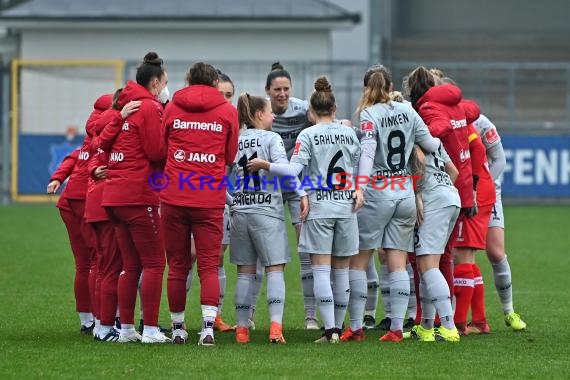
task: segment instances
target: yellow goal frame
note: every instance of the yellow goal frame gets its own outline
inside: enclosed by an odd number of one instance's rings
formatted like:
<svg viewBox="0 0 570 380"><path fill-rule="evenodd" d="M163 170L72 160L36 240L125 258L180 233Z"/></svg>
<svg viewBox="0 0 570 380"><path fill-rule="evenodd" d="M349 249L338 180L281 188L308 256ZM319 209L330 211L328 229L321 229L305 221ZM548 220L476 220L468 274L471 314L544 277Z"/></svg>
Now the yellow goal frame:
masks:
<svg viewBox="0 0 570 380"><path fill-rule="evenodd" d="M117 89L123 86L123 80L125 64L125 60L48 60L16 59L11 62L11 108L10 112L11 118L11 199L15 202L57 202L59 196L47 195L22 195L18 193L19 144L19 118L20 112L19 105L20 89L19 76L21 67L32 66L67 66L108 67L115 68L115 85Z"/></svg>

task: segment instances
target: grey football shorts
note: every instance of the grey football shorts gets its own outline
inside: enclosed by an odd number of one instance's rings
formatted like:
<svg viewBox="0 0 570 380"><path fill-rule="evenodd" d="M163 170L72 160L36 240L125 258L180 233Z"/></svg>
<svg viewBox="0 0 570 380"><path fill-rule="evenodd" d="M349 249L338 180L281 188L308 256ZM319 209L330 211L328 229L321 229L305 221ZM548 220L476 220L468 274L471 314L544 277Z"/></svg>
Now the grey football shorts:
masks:
<svg viewBox="0 0 570 380"><path fill-rule="evenodd" d="M497 190L496 197L496 201L492 208L490 221L489 222L489 228L494 227L505 228L503 208L501 196L501 192Z"/></svg>
<svg viewBox="0 0 570 380"><path fill-rule="evenodd" d="M300 198L295 191L289 191L286 190L282 191L283 203L287 202L290 214L292 225L296 225L300 223Z"/></svg>
<svg viewBox="0 0 570 380"><path fill-rule="evenodd" d="M455 206L449 206L444 208L424 212L424 220L421 226L415 231L414 242L414 251L417 256L432 254L443 254L450 235L454 227L459 214L460 208Z"/></svg>
<svg viewBox="0 0 570 380"><path fill-rule="evenodd" d="M234 212L231 218L230 247L230 260L233 264L240 265L256 265L259 257L260 262L263 267L288 263L291 259L288 243L287 229L284 220L260 214L238 212Z"/></svg>
<svg viewBox="0 0 570 380"><path fill-rule="evenodd" d="M367 201L358 213L359 239L359 250L367 250L379 248L403 250L407 252L413 241L414 229L416 218L415 197L413 197L396 200Z"/></svg>
<svg viewBox="0 0 570 380"><path fill-rule="evenodd" d="M350 218L326 218L312 219L308 220L302 224L298 250L300 253L321 254L330 254L333 256L343 257L355 255L358 251L358 224L356 215Z"/></svg>

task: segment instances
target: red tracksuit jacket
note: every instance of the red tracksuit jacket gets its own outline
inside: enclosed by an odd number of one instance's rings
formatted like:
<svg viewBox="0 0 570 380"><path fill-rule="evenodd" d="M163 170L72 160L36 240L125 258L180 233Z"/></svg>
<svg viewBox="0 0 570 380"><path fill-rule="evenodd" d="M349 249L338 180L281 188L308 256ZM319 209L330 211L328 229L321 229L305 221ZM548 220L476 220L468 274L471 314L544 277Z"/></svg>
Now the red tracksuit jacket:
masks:
<svg viewBox="0 0 570 380"><path fill-rule="evenodd" d="M471 156L473 175L479 176L476 193L477 203L478 206L486 206L494 204L496 200L496 195L495 188L492 177L489 170L486 152L486 149L476 129L473 124L469 124L467 129L469 133L469 141Z"/></svg>
<svg viewBox="0 0 570 380"><path fill-rule="evenodd" d="M107 165L108 155L104 152L98 150L99 142L99 135L106 126L115 123L120 126L122 119L120 116L120 111L110 108L103 112L96 122L94 132L96 134L92 139L90 149L90 158L88 164L88 170L89 176L87 193L85 207L85 218L88 223L94 222L107 221L108 219L107 213L101 204L104 184L105 180L98 179L94 176L94 172L97 167Z"/></svg>
<svg viewBox="0 0 570 380"><path fill-rule="evenodd" d="M62 183L69 175L69 180L59 199L56 207L70 210L67 204L67 199L85 200L87 189L88 176L87 167L88 160L90 156L89 149L92 133L91 131L95 122L103 111L111 107L112 100L112 94L105 94L98 98L94 104L94 109L91 114L86 123L86 127L87 135L84 140L81 148L65 158L56 171L52 176L51 180L57 179ZM62 173L67 173L69 169L70 161L66 159L72 155L75 159L72 173L62 177Z"/></svg>
<svg viewBox="0 0 570 380"><path fill-rule="evenodd" d="M152 173L160 170L165 158L165 148L163 135L161 131L163 107L147 89L133 81L129 81L123 90L119 98L118 105L121 108L131 100L138 100L143 101L138 111L130 115L122 125L121 130L113 141L113 132L110 137L103 131L100 136L99 147L105 151L111 146L106 179L102 199L102 206L159 206L158 193L149 185L148 180Z"/></svg>
<svg viewBox="0 0 570 380"><path fill-rule="evenodd" d="M204 85L191 85L175 93L171 103L166 107L164 121L165 139L168 149L165 172L171 183L160 194L161 201L169 205L206 208L224 208L226 187L219 186L226 172L226 167L232 164L237 153L238 146L239 126L236 108L225 100L216 88ZM205 184L211 180L211 185Z"/></svg>
<svg viewBox="0 0 570 380"><path fill-rule="evenodd" d="M473 181L468 136L466 115L461 105L462 94L459 88L450 84L431 87L416 103L416 109L428 127L431 134L435 137L440 138L452 161L460 172L455 184L460 196L462 209L474 206Z"/></svg>

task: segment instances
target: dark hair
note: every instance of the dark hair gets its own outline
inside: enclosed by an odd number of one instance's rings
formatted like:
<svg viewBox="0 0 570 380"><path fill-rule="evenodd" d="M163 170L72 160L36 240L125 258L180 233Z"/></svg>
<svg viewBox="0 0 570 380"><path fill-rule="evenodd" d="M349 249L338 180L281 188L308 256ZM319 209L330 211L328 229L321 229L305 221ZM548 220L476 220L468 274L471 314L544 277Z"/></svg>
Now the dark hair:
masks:
<svg viewBox="0 0 570 380"><path fill-rule="evenodd" d="M256 112L263 111L268 104L268 100L266 98L257 96L252 96L248 93L241 93L238 99L237 106L239 125L241 126L245 125L249 128L254 128L253 123L255 116Z"/></svg>
<svg viewBox="0 0 570 380"><path fill-rule="evenodd" d="M186 79L189 85L195 85L199 84L204 85L215 87L215 83L219 78L218 70L211 65L207 63L202 62L198 62L191 66L187 74Z"/></svg>
<svg viewBox="0 0 570 380"><path fill-rule="evenodd" d="M230 83L232 87L232 97L233 97L235 90L235 86L233 82L229 76L218 69L215 70L217 71L219 78L219 82L226 83Z"/></svg>
<svg viewBox="0 0 570 380"><path fill-rule="evenodd" d="M160 78L164 75L165 71L163 67L163 60L159 57L157 53L153 52L148 52L145 56L142 63L137 67L136 76L136 81L139 85L147 87L153 78Z"/></svg>
<svg viewBox="0 0 570 380"><path fill-rule="evenodd" d="M291 77L288 71L287 72L278 60L277 62L276 62L272 64L270 73L267 75L266 84L266 90L268 90L271 86L273 80L279 77L283 77L287 78L291 83Z"/></svg>
<svg viewBox="0 0 570 380"><path fill-rule="evenodd" d="M315 90L312 94L310 98L310 104L313 111L317 116L328 116L332 114L336 103L334 95L332 91L331 85L325 76L320 76L322 77L317 78L314 84L314 88Z"/></svg>
<svg viewBox="0 0 570 380"><path fill-rule="evenodd" d="M366 108L378 103L387 103L391 102L390 91L389 93L390 84L387 85L387 80L383 71L374 71L369 76L357 108L358 113L362 112Z"/></svg>
<svg viewBox="0 0 570 380"><path fill-rule="evenodd" d="M121 110L121 106L120 108L118 104L119 97L123 90L123 88L118 88L114 93L112 99L112 103L111 107L116 110Z"/></svg>
<svg viewBox="0 0 570 380"><path fill-rule="evenodd" d="M224 82L228 82L232 84L233 87L234 85L234 84L230 77L219 69L216 69L216 73L217 72L219 77L219 81Z"/></svg>
<svg viewBox="0 0 570 380"><path fill-rule="evenodd" d="M409 96L413 107L416 107L417 102L431 87L435 86L435 80L433 74L422 65L411 72L408 77L406 89L409 91Z"/></svg>
<svg viewBox="0 0 570 380"><path fill-rule="evenodd" d="M375 64L367 69L364 76L363 81L363 86L366 87L373 73L379 72L383 75L385 80L386 92L390 92L390 87L392 83L392 73L388 68L383 65L379 64Z"/></svg>

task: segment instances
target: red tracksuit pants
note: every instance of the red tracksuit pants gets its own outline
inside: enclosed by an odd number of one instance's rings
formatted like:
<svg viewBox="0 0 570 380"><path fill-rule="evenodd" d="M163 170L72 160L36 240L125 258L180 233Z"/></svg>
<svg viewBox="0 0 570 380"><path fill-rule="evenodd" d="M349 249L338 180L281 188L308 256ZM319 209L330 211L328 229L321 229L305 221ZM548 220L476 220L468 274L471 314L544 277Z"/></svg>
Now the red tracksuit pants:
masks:
<svg viewBox="0 0 570 380"><path fill-rule="evenodd" d="M189 271L192 267L190 249L191 240L190 236L193 235L196 249L197 268L201 286L201 305L218 306L220 294L218 275L219 254L223 235L223 208L215 209L185 207L162 204L161 208L162 224L165 235L165 245L169 268L167 287L170 312L181 312L185 310L186 300L186 282Z"/></svg>
<svg viewBox="0 0 570 380"><path fill-rule="evenodd" d="M90 223L96 235L97 241L98 261L99 293L99 316L102 325L112 326L115 320L118 303L118 284L119 276L122 270L122 260L120 251L113 224L109 221L98 222Z"/></svg>
<svg viewBox="0 0 570 380"><path fill-rule="evenodd" d="M118 206L120 207L105 207L113 223L122 259L122 270L118 282L118 300L121 323L134 324L134 314L139 278L144 268L144 274L141 287L141 300L144 313L144 324L150 326L158 326L158 319L162 288L162 283L165 264L164 244L160 224L160 218L157 206Z"/></svg>
<svg viewBox="0 0 570 380"><path fill-rule="evenodd" d="M90 295L95 293L96 267L96 244L94 234L90 227L86 224L84 216L85 202L81 200L68 200L71 211L60 209L60 214L68 232L71 248L74 256L75 267L74 291L76 302L76 312L96 312L95 298Z"/></svg>

